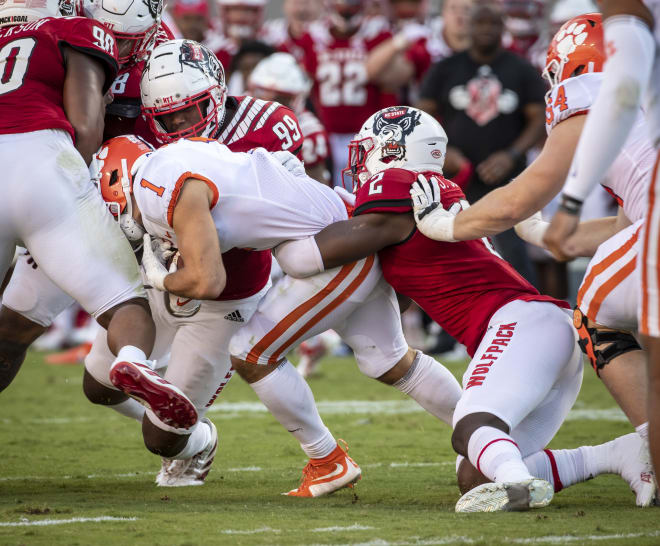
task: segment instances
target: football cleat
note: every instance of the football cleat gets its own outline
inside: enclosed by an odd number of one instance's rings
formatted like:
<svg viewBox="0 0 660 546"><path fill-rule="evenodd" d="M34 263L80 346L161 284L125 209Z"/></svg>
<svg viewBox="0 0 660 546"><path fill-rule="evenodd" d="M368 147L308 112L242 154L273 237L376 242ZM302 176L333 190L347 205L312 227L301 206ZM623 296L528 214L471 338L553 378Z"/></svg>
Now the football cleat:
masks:
<svg viewBox="0 0 660 546"><path fill-rule="evenodd" d="M163 378L154 371L145 363L136 362L118 361L113 364L108 374L113 385L151 410L165 424L172 427L186 429L194 425L198 418L197 412L192 402L180 389Z"/></svg>
<svg viewBox="0 0 660 546"><path fill-rule="evenodd" d="M455 507L455 512L485 512L508 511L524 511L534 508L546 507L552 500L554 493L554 488L550 483L544 480L534 478L526 481L514 483L488 483L482 484L465 493L458 501Z"/></svg>
<svg viewBox="0 0 660 546"><path fill-rule="evenodd" d="M283 494L288 496L305 497L317 497L332 493L344 487L350 487L361 478L361 469L346 452L347 447L344 441L346 450L342 449L339 445L327 456L321 459L311 459L303 470L303 474L300 487Z"/></svg>
<svg viewBox="0 0 660 546"><path fill-rule="evenodd" d="M163 487L172 487L195 486L203 485L204 481L210 470L217 450L218 442L218 436L216 426L207 418L203 418L200 423L200 426L208 425L211 430L211 438L207 446L201 451L190 459L167 459L163 458L163 464L161 469L156 478L157 485Z"/></svg>
<svg viewBox="0 0 660 546"><path fill-rule="evenodd" d="M307 378L314 373L317 368L320 361L327 353L327 348L323 339L319 336L316 336L300 344L297 351L300 356L300 360L296 369L303 378Z"/></svg>
<svg viewBox="0 0 660 546"><path fill-rule="evenodd" d="M617 438L611 442L610 454L613 466L628 484L636 496L636 506L647 507L653 505L656 500L657 492L657 484L650 458L649 448L647 440L642 439L638 433L634 432Z"/></svg>

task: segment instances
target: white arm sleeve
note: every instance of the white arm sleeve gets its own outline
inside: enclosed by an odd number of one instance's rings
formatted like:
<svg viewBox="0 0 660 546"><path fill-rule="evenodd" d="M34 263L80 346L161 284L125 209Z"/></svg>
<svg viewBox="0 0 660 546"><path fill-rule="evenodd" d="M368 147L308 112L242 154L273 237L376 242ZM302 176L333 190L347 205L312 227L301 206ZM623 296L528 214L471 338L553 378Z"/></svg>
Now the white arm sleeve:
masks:
<svg viewBox="0 0 660 546"><path fill-rule="evenodd" d="M283 271L292 277L297 278L305 278L320 273L324 271L324 266L321 254L313 236L304 239L287 241L280 244L272 249L272 253Z"/></svg>
<svg viewBox="0 0 660 546"><path fill-rule="evenodd" d="M640 18L625 15L608 18L604 24L604 40L607 50L610 54L604 67L602 87L589 113L563 190L565 195L583 202L593 187L600 182L622 148L633 125L639 109L642 95L648 86L655 53L655 41L649 28Z"/></svg>
<svg viewBox="0 0 660 546"><path fill-rule="evenodd" d="M550 224L542 219L541 212L537 211L535 214L515 225L515 231L520 238L529 243L542 248L546 248L543 242L543 237L547 229Z"/></svg>

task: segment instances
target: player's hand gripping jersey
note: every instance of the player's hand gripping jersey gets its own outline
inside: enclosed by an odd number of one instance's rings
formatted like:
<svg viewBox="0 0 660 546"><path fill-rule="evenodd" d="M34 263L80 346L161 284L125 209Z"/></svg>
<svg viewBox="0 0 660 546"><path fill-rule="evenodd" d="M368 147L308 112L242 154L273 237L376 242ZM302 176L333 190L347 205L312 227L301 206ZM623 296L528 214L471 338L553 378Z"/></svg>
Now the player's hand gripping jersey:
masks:
<svg viewBox="0 0 660 546"><path fill-rule="evenodd" d="M64 45L98 58L106 72L106 90L117 72L117 49L114 36L100 23L81 17L64 17L60 18L45 18L29 23L0 29L0 104L3 114L0 118L0 134L24 133L47 129L64 129L75 140L74 130L66 116L63 104L63 92L66 70L63 49Z"/></svg>
<svg viewBox="0 0 660 546"><path fill-rule="evenodd" d="M492 249L489 241L485 239L452 243L431 240L414 229L409 238L400 244L387 247L378 253L384 277L396 291L411 298L451 335L466 346L469 354L473 355L484 335L491 316L506 303L516 300L531 301L549 301L565 308L570 307L564 302L540 294ZM417 172L401 169L388 169L372 177L358 190L354 216L372 213L409 213L412 209L409 191L417 176ZM433 172L425 172L426 177L435 176L439 181L443 206L446 210L466 199L457 185Z"/></svg>
<svg viewBox="0 0 660 546"><path fill-rule="evenodd" d="M635 222L643 218L646 210L648 185L655 158L655 152L648 136L648 130L643 111L640 110L632 130L623 148L601 182L602 186L613 196L631 221ZM561 122L574 116L587 114L597 96L603 80L603 72L582 74L565 80L554 86L546 97L546 129L548 134Z"/></svg>
<svg viewBox="0 0 660 546"><path fill-rule="evenodd" d="M237 248L262 250L271 248L286 240L304 238L313 235L331 223L347 219L347 212L342 200L335 192L307 177L294 177L265 150L258 149L249 154L232 153L227 147L214 140L182 140L165 146L155 152L138 172L134 182L134 194L141 212L144 225L149 233L178 244L171 224L180 189L187 178L194 178L206 181L215 196L211 208L222 252ZM189 170L191 164L195 165L195 173Z"/></svg>

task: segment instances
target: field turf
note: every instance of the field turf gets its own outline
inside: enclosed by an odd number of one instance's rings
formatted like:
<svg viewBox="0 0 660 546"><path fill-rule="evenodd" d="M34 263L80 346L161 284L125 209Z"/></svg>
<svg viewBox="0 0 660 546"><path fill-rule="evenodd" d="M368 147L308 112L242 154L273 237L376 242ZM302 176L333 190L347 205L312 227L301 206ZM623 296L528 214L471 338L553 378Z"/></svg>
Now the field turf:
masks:
<svg viewBox="0 0 660 546"><path fill-rule="evenodd" d="M267 413L239 376L233 379L208 413L218 427L220 444L215 463L204 487L158 489L153 482L161 461L143 447L139 425L104 408L88 404L81 391L82 366L55 367L44 364L40 355L32 352L14 383L0 395L0 544L88 545L329 544L409 545L498 544L612 544L645 545L660 544L660 508L638 509L627 485L617 476L604 476L560 492L548 508L527 513L455 514L456 490L449 428L422 412L397 391L361 376L351 358L325 359L320 374L309 381L325 421L335 435L348 441L350 453L363 468L363 478L353 491L346 489L326 498L312 499L289 498L279 494L297 486L306 459L293 438ZM605 441L632 430L591 370L586 370L583 389L576 406L551 446L568 447ZM448 364L459 377L465 363Z"/></svg>

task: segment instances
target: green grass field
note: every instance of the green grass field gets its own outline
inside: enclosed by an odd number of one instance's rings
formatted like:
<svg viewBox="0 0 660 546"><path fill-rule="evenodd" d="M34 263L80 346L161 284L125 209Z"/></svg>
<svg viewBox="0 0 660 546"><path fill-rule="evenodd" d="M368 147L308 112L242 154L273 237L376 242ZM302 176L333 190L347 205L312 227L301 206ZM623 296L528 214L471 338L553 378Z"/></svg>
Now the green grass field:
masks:
<svg viewBox="0 0 660 546"><path fill-rule="evenodd" d="M559 493L549 508L528 513L454 514L457 497L449 428L419 410L395 390L361 376L351 358L324 360L320 375L309 381L324 419L337 438L344 438L364 474L354 491L344 490L323 499L284 498L280 493L297 486L306 459L295 441L263 408L251 390L236 376L208 413L218 427L221 442L214 466L203 488L157 488L153 482L161 461L143 448L139 424L86 401L81 390L82 366L54 367L45 365L39 355L32 353L12 386L0 395L0 544L100 544L116 545L288 544L440 545L447 544L660 544L660 508L638 509L629 488L618 476L604 476ZM554 448L606 441L631 429L595 375L586 369L583 390L571 416L553 442ZM459 376L465 364L457 362L449 367Z"/></svg>

